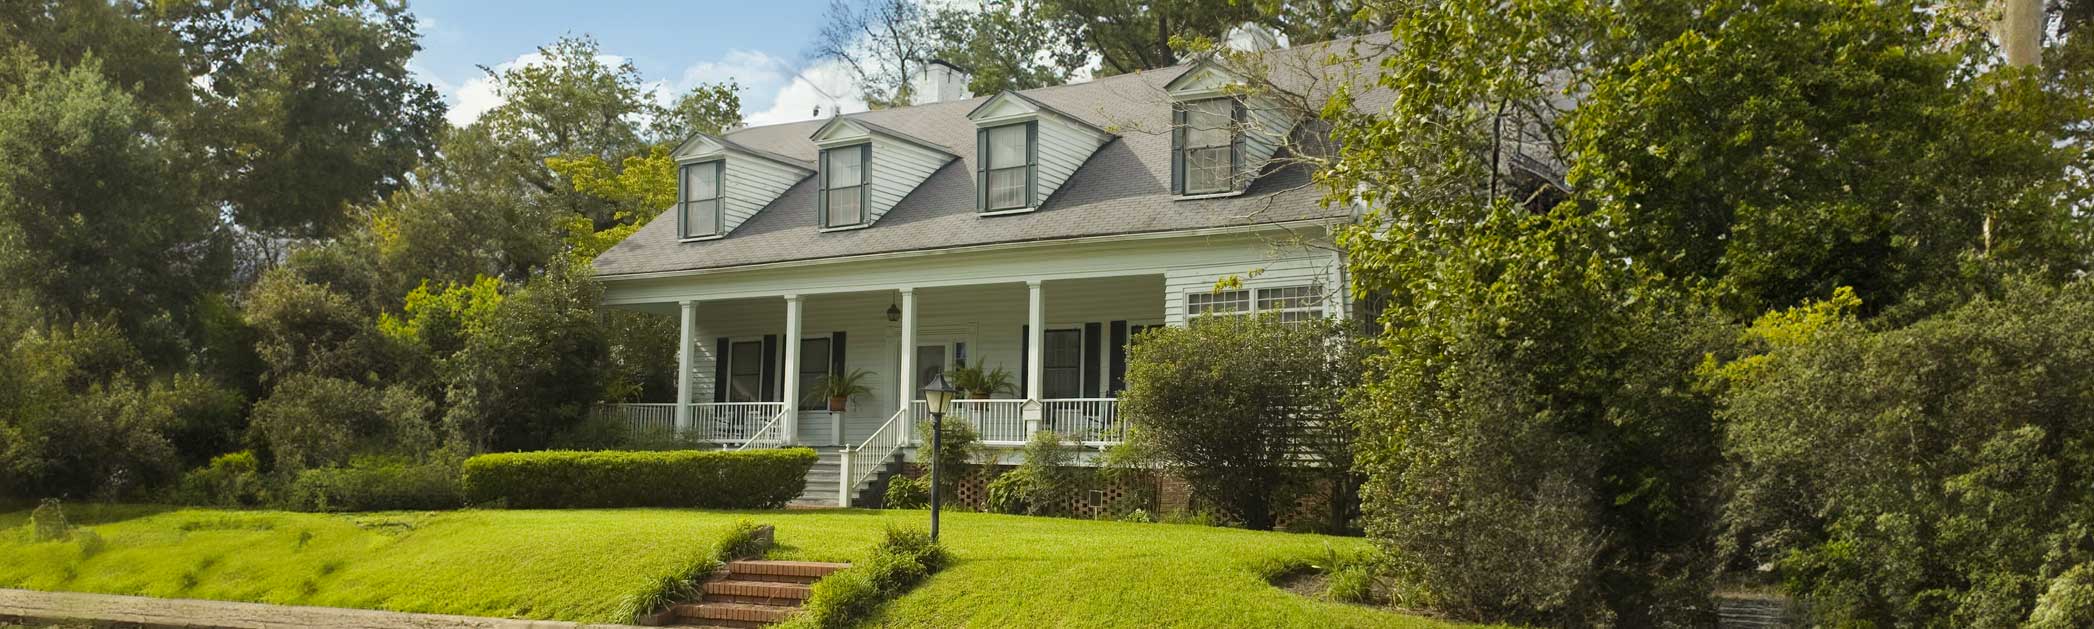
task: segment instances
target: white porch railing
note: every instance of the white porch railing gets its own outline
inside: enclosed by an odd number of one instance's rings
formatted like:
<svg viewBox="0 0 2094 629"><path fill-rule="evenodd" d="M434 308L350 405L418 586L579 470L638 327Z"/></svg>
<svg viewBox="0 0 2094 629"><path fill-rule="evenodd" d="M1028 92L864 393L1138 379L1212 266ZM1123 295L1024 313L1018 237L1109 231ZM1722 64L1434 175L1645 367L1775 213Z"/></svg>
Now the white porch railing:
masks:
<svg viewBox="0 0 2094 629"><path fill-rule="evenodd" d="M759 443L768 446L784 446L783 420L787 412L780 403L780 410L761 426L744 438L735 450L746 450Z"/></svg>
<svg viewBox="0 0 2094 629"><path fill-rule="evenodd" d="M1125 442L1128 424L1117 413L1117 398L1043 399L1039 426L1029 426L1024 411L1026 400L953 400L946 419L967 421L975 428L982 443L993 445L1023 445L1038 430L1054 430L1084 445L1101 446ZM929 418L924 402L918 400L911 403L911 422L921 422ZM928 435L915 435L920 446Z"/></svg>
<svg viewBox="0 0 2094 629"><path fill-rule="evenodd" d="M1117 400L1113 398L1044 399L1042 417L1047 427L1086 445L1108 445L1124 442L1127 435L1127 425L1117 413Z"/></svg>
<svg viewBox="0 0 2094 629"><path fill-rule="evenodd" d="M622 423L630 430L636 433L652 433L667 434L675 431L675 403L626 403L622 404L602 404L593 409L598 420L614 421Z"/></svg>
<svg viewBox="0 0 2094 629"><path fill-rule="evenodd" d="M982 442L993 444L1022 444L1028 441L1031 435L1024 418L1024 407L1027 401L1016 399L971 399L951 401L946 421L964 421L971 424Z"/></svg>
<svg viewBox="0 0 2094 629"><path fill-rule="evenodd" d="M622 422L634 432L674 433L702 441L723 444L745 445L753 442L782 443L782 416L786 404L778 402L739 402L735 403L703 403L690 405L690 424L680 430L675 421L675 403L661 403L605 404L597 408L598 417Z"/></svg>
<svg viewBox="0 0 2094 629"><path fill-rule="evenodd" d="M895 414L866 440L854 448L846 447L842 455L842 465L844 473L839 484L838 505L845 507L850 506L850 496L882 468L893 455L905 445L901 432L902 422L906 421L907 409L898 409Z"/></svg>

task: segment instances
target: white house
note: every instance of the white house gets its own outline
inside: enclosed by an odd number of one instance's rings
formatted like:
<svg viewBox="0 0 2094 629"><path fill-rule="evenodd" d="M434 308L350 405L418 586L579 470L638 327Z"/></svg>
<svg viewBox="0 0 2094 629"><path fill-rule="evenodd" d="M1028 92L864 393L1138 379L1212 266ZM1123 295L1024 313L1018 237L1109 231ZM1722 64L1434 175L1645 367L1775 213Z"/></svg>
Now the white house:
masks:
<svg viewBox="0 0 2094 629"><path fill-rule="evenodd" d="M1326 206L1304 167L1283 158L1303 117L1262 99L1231 97L1234 74L1205 61L1070 85L968 98L963 90L925 90L929 100L912 106L693 137L673 152L680 171L680 203L596 260L608 304L679 317L682 343L677 404L624 404L607 410L639 425L673 427L728 446L795 444L815 446L825 455L810 484L810 498L846 503L913 453L926 375L960 365L1003 367L1017 375L1016 394L958 402L949 420L973 422L987 444L1019 446L1037 429L1059 430L1093 447L1120 441L1126 427L1116 413L1130 337L1150 326L1176 325L1203 313L1280 311L1292 316L1344 315L1342 262L1328 243L1331 227L1352 218L1351 208ZM814 388L821 377L865 369L875 393L832 415ZM1218 279L1240 277L1241 286L1216 291Z"/></svg>

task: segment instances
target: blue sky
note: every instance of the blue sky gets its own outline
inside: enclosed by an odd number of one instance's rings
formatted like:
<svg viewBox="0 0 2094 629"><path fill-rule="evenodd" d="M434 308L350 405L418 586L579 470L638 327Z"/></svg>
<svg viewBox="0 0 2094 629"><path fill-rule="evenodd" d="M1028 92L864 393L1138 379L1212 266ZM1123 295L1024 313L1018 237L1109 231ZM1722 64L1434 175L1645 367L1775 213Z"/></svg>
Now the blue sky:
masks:
<svg viewBox="0 0 2094 629"><path fill-rule="evenodd" d="M753 125L808 119L815 104L828 104L850 110L864 109L847 77L832 63L810 63L806 56L829 0L688 0L677 2L512 0L504 2L470 0L423 0L410 3L410 9L421 21L423 50L410 63L413 70L443 93L452 108L451 121L463 124L497 102L479 67L532 62L536 47L566 35L594 35L605 55L629 60L667 98L697 83L736 78L743 86L744 113Z"/></svg>

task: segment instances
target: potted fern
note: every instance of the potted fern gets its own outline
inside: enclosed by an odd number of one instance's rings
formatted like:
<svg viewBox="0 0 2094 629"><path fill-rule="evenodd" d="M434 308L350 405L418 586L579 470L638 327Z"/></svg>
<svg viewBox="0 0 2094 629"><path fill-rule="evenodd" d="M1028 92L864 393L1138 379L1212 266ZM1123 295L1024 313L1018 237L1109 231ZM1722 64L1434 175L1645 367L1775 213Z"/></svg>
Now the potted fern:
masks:
<svg viewBox="0 0 2094 629"><path fill-rule="evenodd" d="M969 399L988 399L998 393L1016 393L1013 375L1003 367L999 366L991 370L985 370L979 367L965 367L957 368L948 373L948 380L958 389L967 393Z"/></svg>
<svg viewBox="0 0 2094 629"><path fill-rule="evenodd" d="M871 374L863 369L854 369L840 376L833 374L824 376L817 385L819 392L828 399L828 410L832 412L844 412L849 402L860 399L871 393L871 389L862 382Z"/></svg>

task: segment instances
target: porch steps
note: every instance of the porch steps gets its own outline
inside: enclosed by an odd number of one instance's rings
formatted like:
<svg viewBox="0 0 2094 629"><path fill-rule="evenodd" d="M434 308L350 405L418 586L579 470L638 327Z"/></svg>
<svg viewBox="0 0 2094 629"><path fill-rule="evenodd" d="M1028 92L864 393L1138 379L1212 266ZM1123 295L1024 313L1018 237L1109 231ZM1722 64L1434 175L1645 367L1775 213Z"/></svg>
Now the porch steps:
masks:
<svg viewBox="0 0 2094 629"><path fill-rule="evenodd" d="M819 458L815 465L809 470L803 492L799 497L789 502L789 506L807 508L849 506L878 507L883 496L887 480L899 472L901 468L899 455L891 457L867 484L858 488L852 498L853 505L837 505L837 489L843 475L841 449L834 447L816 447Z"/></svg>
<svg viewBox="0 0 2094 629"><path fill-rule="evenodd" d="M671 614L679 626L742 628L762 627L789 619L805 602L815 581L850 565L838 563L745 560L731 562L711 580L703 583L700 601L672 606Z"/></svg>

